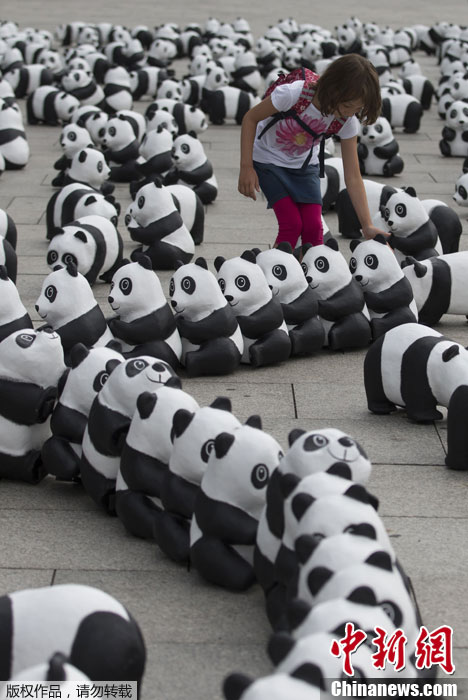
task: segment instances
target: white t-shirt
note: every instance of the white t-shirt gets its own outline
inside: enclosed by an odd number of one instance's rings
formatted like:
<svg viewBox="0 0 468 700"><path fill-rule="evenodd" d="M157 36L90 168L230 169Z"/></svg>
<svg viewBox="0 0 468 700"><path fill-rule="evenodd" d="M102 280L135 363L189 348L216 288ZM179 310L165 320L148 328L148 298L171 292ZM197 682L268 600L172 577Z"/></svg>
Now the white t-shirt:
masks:
<svg viewBox="0 0 468 700"><path fill-rule="evenodd" d="M258 123L253 148L253 160L291 168L300 168L308 155L313 143L313 137L302 129L301 125L292 118L281 119L268 129L262 137L257 138L272 117L268 118ZM291 83L281 85L276 87L271 94L271 99L274 107L279 111L287 111L298 101L305 81L299 80ZM317 133L324 133L335 117L331 115L322 115L318 109L312 103L298 116ZM353 116L346 119L343 126L336 134L343 139L351 138L359 133L359 120ZM309 163L314 164L319 163L319 141L314 147L312 156Z"/></svg>

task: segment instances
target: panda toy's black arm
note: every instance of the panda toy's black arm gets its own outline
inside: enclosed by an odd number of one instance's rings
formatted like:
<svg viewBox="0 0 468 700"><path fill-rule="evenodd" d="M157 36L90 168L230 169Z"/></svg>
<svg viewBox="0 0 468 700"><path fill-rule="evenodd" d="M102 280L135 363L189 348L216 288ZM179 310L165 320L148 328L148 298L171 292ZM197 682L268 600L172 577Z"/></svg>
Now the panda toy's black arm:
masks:
<svg viewBox="0 0 468 700"><path fill-rule="evenodd" d="M146 245L150 245L156 241L160 241L183 225L183 221L179 212L175 208L174 211L162 218L150 223L144 227L135 227L131 229L132 239Z"/></svg>
<svg viewBox="0 0 468 700"><path fill-rule="evenodd" d="M177 168L173 166L164 177L163 179L163 183L165 186L168 185L176 184L178 182L179 178L179 172Z"/></svg>
<svg viewBox="0 0 468 700"><path fill-rule="evenodd" d="M42 423L51 415L57 394L57 387L50 387L44 388L32 383L11 380L3 378L0 381L0 392L2 399L0 406L0 413L4 418L20 425L33 425L38 423Z"/></svg>
<svg viewBox="0 0 468 700"><path fill-rule="evenodd" d="M364 292L364 299L369 308L378 313L384 313L410 304L413 299L413 294L411 284L407 278L403 278L386 290L377 293L369 292Z"/></svg>
<svg viewBox="0 0 468 700"><path fill-rule="evenodd" d="M391 158L398 153L398 148L399 150L398 144L396 140L393 140L388 143L381 146L379 146L374 149L374 153L377 158L386 160Z"/></svg>
<svg viewBox="0 0 468 700"><path fill-rule="evenodd" d="M58 403L52 414L50 426L53 434L64 438L72 442L80 443L82 439L87 423L87 417L78 411Z"/></svg>
<svg viewBox="0 0 468 700"><path fill-rule="evenodd" d="M364 304L364 297L362 291L354 279L349 284L326 300L319 300L318 305L318 312L321 317L328 321L334 322L343 317L362 311Z"/></svg>
<svg viewBox="0 0 468 700"><path fill-rule="evenodd" d="M358 157L360 160L364 160L368 157L369 153L369 151L366 145L360 142L359 142L357 147Z"/></svg>
<svg viewBox="0 0 468 700"><path fill-rule="evenodd" d="M69 158L64 154L53 164L54 169L59 170L63 170L71 165L71 159Z"/></svg>
<svg viewBox="0 0 468 700"><path fill-rule="evenodd" d="M117 316L108 320L108 325L112 333L118 338L131 345L139 345L150 340L167 339L176 329L176 322L169 305L165 305L156 311L143 317L130 322L123 321Z"/></svg>
<svg viewBox="0 0 468 700"><path fill-rule="evenodd" d="M232 312L231 307L227 305L212 312L209 316L199 321L191 321L180 315L176 319L179 334L195 345L199 345L208 340L212 340L219 337L230 337L236 331L238 323Z"/></svg>
<svg viewBox="0 0 468 700"><path fill-rule="evenodd" d="M456 136L456 131L450 127L446 126L445 125L442 131L442 138L447 141L451 141L455 140Z"/></svg>
<svg viewBox="0 0 468 700"><path fill-rule="evenodd" d="M277 328L281 325L284 319L282 307L276 299L271 299L268 303L249 316L238 316L237 320L243 335L250 339L259 338Z"/></svg>
<svg viewBox="0 0 468 700"><path fill-rule="evenodd" d="M431 257L437 255L434 246L436 245L438 236L436 227L432 221L428 220L418 229L406 237L396 235L392 233L386 240L390 246L399 250L407 255L411 255L417 259L422 259L420 254L430 253L424 257Z"/></svg>
<svg viewBox="0 0 468 700"><path fill-rule="evenodd" d="M178 173L179 179L186 183L190 185L197 185L213 176L213 167L210 161L206 160L204 164L195 169L191 171L185 171L179 170Z"/></svg>
<svg viewBox="0 0 468 700"><path fill-rule="evenodd" d="M251 545L255 544L258 524L254 518L239 508L229 504L213 500L200 490L197 495L195 510L196 521L205 536L214 537L230 544L240 544Z"/></svg>
<svg viewBox="0 0 468 700"><path fill-rule="evenodd" d="M291 302L282 304L281 305L285 322L290 325L297 325L318 314L318 299L314 291L309 286L307 288L298 298Z"/></svg>
<svg viewBox="0 0 468 700"><path fill-rule="evenodd" d="M124 415L107 407L102 405L97 396L92 405L88 421L88 430L90 438L95 448L102 454L108 456L116 456L120 455L123 441L130 425L131 419Z"/></svg>

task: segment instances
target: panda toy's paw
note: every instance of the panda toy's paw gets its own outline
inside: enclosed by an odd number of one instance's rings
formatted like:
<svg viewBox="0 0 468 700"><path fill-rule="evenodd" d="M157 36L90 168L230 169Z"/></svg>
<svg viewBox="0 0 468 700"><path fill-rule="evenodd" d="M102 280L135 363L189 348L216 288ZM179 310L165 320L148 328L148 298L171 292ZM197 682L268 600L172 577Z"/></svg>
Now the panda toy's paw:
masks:
<svg viewBox="0 0 468 700"><path fill-rule="evenodd" d="M445 140L443 139L439 141L439 148L442 155L446 157L450 157L451 155L451 151L450 144Z"/></svg>

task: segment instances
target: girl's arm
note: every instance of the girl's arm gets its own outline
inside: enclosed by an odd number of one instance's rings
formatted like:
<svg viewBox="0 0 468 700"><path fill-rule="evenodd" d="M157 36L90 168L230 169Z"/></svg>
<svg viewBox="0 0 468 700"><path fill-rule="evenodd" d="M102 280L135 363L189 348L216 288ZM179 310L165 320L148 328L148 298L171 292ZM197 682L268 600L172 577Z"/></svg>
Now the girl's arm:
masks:
<svg viewBox="0 0 468 700"><path fill-rule="evenodd" d="M270 95L248 111L245 115L242 121L241 131L240 162L240 171L238 183L238 191L245 196L256 200L255 191L260 192L258 178L252 163L252 154L257 125L261 121L274 114L279 111L273 106Z"/></svg>
<svg viewBox="0 0 468 700"><path fill-rule="evenodd" d="M378 233L388 237L389 233L380 229L373 225L369 209L366 192L360 171L357 150L357 136L350 138L341 140L341 152L343 164L345 183L352 203L360 222L364 238L368 239L375 237Z"/></svg>

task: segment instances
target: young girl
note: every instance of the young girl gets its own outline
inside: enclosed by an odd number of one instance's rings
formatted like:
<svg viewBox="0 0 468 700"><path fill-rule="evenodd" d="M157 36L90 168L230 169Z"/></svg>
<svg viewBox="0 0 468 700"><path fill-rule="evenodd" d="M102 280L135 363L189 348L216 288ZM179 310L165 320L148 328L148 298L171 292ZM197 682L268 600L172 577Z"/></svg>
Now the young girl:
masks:
<svg viewBox="0 0 468 700"><path fill-rule="evenodd" d="M268 208L273 208L279 225L275 246L287 240L294 249L300 235L304 244L319 245L323 240L321 196L319 170L319 141L312 136L292 117L270 121L277 112L287 112L303 96L304 80L278 85L270 95L248 111L243 120L241 132L241 158L238 188L240 193L255 200L260 187L268 201ZM365 189L360 172L357 149L358 120L364 123L373 123L380 114L381 102L378 74L370 61L357 54L347 54L333 61L318 80L310 103L299 116L315 134L325 133L335 119L341 120L342 125L336 133L340 137L345 183L365 238L372 238L378 233L389 235L372 225Z"/></svg>

